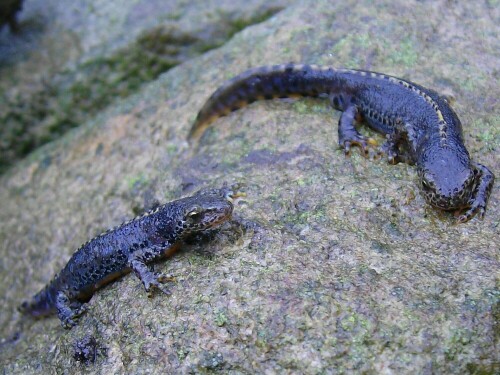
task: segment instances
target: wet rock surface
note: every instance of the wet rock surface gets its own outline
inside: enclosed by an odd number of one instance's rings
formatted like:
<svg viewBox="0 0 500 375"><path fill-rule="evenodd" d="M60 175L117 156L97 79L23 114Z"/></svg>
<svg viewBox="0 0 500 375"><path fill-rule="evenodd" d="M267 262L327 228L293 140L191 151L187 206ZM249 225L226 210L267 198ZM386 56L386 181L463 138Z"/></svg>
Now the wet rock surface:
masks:
<svg viewBox="0 0 500 375"><path fill-rule="evenodd" d="M336 127L339 115L322 99L260 101L216 121L197 145L189 145L185 138L198 110L218 84L250 67L291 61L370 69L406 78L456 98L454 106L464 125L465 142L473 158L500 174L498 107L498 10L489 3L407 2L389 6L367 2L333 4L327 1L293 3L261 24L245 28L219 48L179 65L62 137L32 154L0 177L0 233L1 269L0 360L6 373L139 373L165 371L169 373L451 373L498 374L500 292L498 288L500 211L498 182L494 187L485 219L457 225L452 214L428 207L418 189L414 167L402 164L391 166L383 160L367 160L355 151L348 158L338 149ZM97 292L77 327L65 332L55 317L37 321L22 318L14 308L45 285L83 241L129 218L157 201L165 202L206 186L220 187L224 181L246 183L247 197L235 207L235 219L210 236L192 241L170 259L156 264L156 270L175 275L170 298L159 294L149 299L135 276L129 275ZM75 357L75 345L92 337L90 344ZM101 348L94 361L92 348Z"/></svg>

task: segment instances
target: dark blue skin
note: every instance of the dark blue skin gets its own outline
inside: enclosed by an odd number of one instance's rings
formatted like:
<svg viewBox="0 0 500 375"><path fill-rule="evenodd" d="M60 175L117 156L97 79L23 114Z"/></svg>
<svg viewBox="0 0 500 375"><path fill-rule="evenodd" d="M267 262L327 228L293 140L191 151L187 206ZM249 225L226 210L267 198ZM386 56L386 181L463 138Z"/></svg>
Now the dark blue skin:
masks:
<svg viewBox="0 0 500 375"><path fill-rule="evenodd" d="M186 235L215 227L230 219L233 209L232 198L239 196L228 188L201 191L192 196L174 201L158 207L134 219L108 231L94 238L83 245L77 250L60 273L41 291L33 297L31 301L24 302L20 307L20 311L35 317L44 316L56 312L64 328L70 328L76 324L75 320L86 310L85 304L97 289L120 276L133 270L148 292L154 287L167 294L171 293L161 284L169 279L155 272L146 264L171 254Z"/></svg>
<svg viewBox="0 0 500 375"><path fill-rule="evenodd" d="M353 145L360 146L365 155L373 141L360 134L355 127L356 123L363 120L373 129L386 135L387 140L379 150L386 154L390 163L404 162L416 165L422 190L427 202L443 210L466 211L458 217L458 222L466 222L475 215L483 218L494 180L494 174L483 165L471 161L463 140L461 123L456 114L445 99L432 90L402 79L374 72L292 64L253 68L228 81L215 91L202 108L190 131L189 139L199 138L210 123L217 118L257 100L301 96L328 96L333 107L343 112L339 121L339 144L348 153Z"/></svg>

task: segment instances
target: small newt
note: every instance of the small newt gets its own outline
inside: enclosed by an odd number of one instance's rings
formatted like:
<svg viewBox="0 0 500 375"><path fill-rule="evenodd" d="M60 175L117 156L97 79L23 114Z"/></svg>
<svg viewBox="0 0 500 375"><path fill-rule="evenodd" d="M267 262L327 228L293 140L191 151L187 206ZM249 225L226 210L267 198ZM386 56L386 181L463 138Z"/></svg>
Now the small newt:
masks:
<svg viewBox="0 0 500 375"><path fill-rule="evenodd" d="M352 146L359 146L366 155L374 141L360 134L355 127L356 123L363 120L373 129L386 135L387 139L379 151L386 154L390 163L405 162L416 166L422 191L428 203L443 210L453 210L460 214L457 222L466 222L475 215L483 218L494 180L494 174L484 165L472 161L464 144L461 122L445 98L434 91L403 79L376 72L311 65L284 64L251 69L228 81L215 91L201 109L190 131L189 139L198 139L214 120L257 100L301 96L327 96L334 108L343 112L338 124L338 143L348 154Z"/></svg>
<svg viewBox="0 0 500 375"><path fill-rule="evenodd" d="M35 317L46 316L56 311L63 327L69 329L76 324L75 320L86 310L85 302L89 301L95 291L102 286L132 270L142 282L146 291L150 294L151 288L156 288L167 294L171 292L160 284L169 279L163 275L153 272L147 263L172 254L186 235L215 227L230 219L233 211L232 199L244 194L235 192L230 188L224 187L220 189L212 189L202 190L192 196L167 203L101 234L82 245L73 255L61 272L53 278L49 284L29 301L24 302L19 308L21 312Z"/></svg>

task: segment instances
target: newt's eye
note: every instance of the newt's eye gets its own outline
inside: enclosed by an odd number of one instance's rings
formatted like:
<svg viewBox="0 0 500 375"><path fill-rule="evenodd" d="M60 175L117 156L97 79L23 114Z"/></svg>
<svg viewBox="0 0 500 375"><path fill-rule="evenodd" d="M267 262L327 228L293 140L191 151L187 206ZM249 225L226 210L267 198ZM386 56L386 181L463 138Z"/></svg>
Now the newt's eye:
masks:
<svg viewBox="0 0 500 375"><path fill-rule="evenodd" d="M431 187L430 183L427 180L423 179L422 180L422 186L426 189L430 189Z"/></svg>
<svg viewBox="0 0 500 375"><path fill-rule="evenodd" d="M202 208L197 206L193 207L188 212L186 216L191 219L195 221L199 220L201 218L202 214Z"/></svg>
<svg viewBox="0 0 500 375"><path fill-rule="evenodd" d="M423 187L423 188L428 190L433 188L434 184L432 175L429 173L425 173L421 178L421 183Z"/></svg>

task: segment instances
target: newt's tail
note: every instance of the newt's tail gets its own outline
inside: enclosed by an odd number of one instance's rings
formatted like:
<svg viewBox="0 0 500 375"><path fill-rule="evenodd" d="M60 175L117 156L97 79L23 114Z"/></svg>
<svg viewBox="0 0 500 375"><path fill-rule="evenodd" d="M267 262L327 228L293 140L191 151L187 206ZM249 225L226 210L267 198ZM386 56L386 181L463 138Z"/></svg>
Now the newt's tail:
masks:
<svg viewBox="0 0 500 375"><path fill-rule="evenodd" d="M41 317L49 315L55 312L55 290L51 284L50 284L34 296L31 300L25 301L18 307L18 310L25 315L29 315L33 317Z"/></svg>
<svg viewBox="0 0 500 375"><path fill-rule="evenodd" d="M312 65L292 64L281 64L283 65L267 66L251 69L233 78L225 83L212 94L198 114L187 139L199 139L208 126L218 118L258 100L289 97L306 96L314 97L329 91L328 82L335 76L331 74L336 70L331 67L320 67Z"/></svg>

